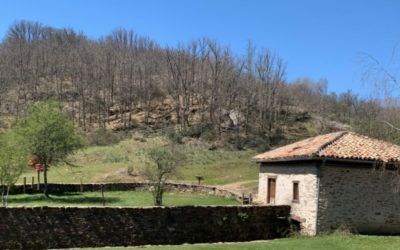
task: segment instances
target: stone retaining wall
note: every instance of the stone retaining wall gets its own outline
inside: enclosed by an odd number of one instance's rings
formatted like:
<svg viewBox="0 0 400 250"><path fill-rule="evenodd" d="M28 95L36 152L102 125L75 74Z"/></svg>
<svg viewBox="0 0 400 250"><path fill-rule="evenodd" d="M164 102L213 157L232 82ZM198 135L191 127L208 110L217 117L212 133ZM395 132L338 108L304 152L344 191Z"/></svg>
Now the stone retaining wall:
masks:
<svg viewBox="0 0 400 250"><path fill-rule="evenodd" d="M288 221L290 206L185 206L178 207L119 208L105 207L78 208L74 207L38 207L0 208L0 249L34 249L57 248L115 246L129 246L151 244L170 244L243 241L270 239L288 235L290 226Z"/></svg>
<svg viewBox="0 0 400 250"><path fill-rule="evenodd" d="M78 192L83 191L87 192L100 191L103 185L104 191L149 191L151 188L151 183L142 182L140 183L106 183L102 184L98 183L92 184L58 184L48 183L48 189L50 193ZM228 190L219 187L202 185L187 184L177 183L166 183L166 188L171 191L189 193L198 193L219 196L229 198L235 198L241 201L241 194ZM39 192L37 189L37 185L32 186L27 184L25 187L25 193L40 193L44 186L41 184ZM20 194L24 193L24 186L19 184L12 187L9 194Z"/></svg>

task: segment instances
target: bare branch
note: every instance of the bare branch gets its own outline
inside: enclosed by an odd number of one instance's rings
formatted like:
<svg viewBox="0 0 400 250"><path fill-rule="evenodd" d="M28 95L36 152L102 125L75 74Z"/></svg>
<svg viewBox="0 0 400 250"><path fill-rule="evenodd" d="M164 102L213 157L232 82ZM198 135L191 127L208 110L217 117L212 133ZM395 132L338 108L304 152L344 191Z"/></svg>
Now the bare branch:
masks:
<svg viewBox="0 0 400 250"><path fill-rule="evenodd" d="M400 131L400 128L397 127L387 121L381 121L384 123L394 129Z"/></svg>

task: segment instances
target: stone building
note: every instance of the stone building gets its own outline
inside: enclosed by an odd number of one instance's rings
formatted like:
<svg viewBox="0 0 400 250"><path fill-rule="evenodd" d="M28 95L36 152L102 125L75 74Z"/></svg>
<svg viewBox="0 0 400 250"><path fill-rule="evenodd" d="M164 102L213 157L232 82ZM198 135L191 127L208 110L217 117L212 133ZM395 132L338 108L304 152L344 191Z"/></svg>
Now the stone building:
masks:
<svg viewBox="0 0 400 250"><path fill-rule="evenodd" d="M400 194L397 189L400 184L400 172L397 168L400 157L400 146L374 139L351 132L336 132L304 140L255 156L256 160L260 165L258 201L266 204L283 205L290 205L292 218L301 222L302 233L312 235L341 228L349 229L359 233L390 234L400 234Z"/></svg>

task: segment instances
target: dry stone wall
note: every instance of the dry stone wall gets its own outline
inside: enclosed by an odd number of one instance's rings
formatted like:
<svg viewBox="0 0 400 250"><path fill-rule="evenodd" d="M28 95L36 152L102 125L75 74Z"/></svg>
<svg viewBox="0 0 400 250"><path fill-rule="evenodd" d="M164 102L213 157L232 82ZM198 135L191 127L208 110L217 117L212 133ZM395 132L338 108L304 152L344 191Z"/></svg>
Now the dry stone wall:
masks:
<svg viewBox="0 0 400 250"><path fill-rule="evenodd" d="M288 219L290 211L290 206L217 206L213 207L193 206L178 207L121 208L103 207L80 208L74 207L38 207L0 208L0 249L34 249L57 248L115 246L127 246L151 244L174 244L208 242L248 241L253 240L270 239L285 236L289 231Z"/></svg>
<svg viewBox="0 0 400 250"><path fill-rule="evenodd" d="M48 184L48 189L50 193L78 192L83 191L87 192L100 191L103 185L104 191L149 191L152 185L150 183L140 182L138 183L107 183L101 184L97 183L93 184ZM235 198L239 200L241 199L241 194L225 189L218 187L213 186L199 185L179 183L166 183L166 188L171 191L181 192L186 193L198 193L219 196L229 198ZM25 189L23 185L14 185L10 191L10 194L35 193L43 192L43 186L41 185L38 191L37 185L33 186L26 184Z"/></svg>

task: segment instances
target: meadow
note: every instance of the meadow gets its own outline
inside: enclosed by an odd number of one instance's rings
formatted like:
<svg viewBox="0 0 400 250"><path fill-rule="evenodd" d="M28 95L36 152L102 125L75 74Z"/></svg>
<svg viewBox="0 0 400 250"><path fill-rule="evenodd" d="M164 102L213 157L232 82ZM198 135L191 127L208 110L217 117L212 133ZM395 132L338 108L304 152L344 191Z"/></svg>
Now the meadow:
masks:
<svg viewBox="0 0 400 250"><path fill-rule="evenodd" d="M104 199L101 192L65 193L64 194L50 195L50 198L46 198L43 194L26 194L10 195L8 201L10 207L21 206L81 206L85 207L90 206L103 206L132 207L153 206L153 197L151 192L123 191L111 191L109 192L104 192ZM172 193L168 192L164 194L164 205L167 206L203 205L237 205L240 203L234 199L230 199L221 197L190 193Z"/></svg>
<svg viewBox="0 0 400 250"><path fill-rule="evenodd" d="M159 147L163 145L168 141L164 136L145 137L132 137L115 144L104 146L91 146L77 152L68 159L69 164L63 163L50 167L48 174L48 179L49 183L80 183L123 182L142 181L139 170L143 165L143 157L140 156L142 151L154 147ZM252 150L242 150L244 151L222 149L210 150L205 145L191 145L183 144L178 146L180 151L185 157L184 162L172 179L173 181L189 183L197 183L196 176L201 176L205 179L201 184L216 185L228 185L238 189L251 190L256 190L258 174L258 166L252 159L256 152ZM37 180L37 173L31 169L26 169L19 179L19 183L23 182L23 177L27 178L28 184L33 176Z"/></svg>

